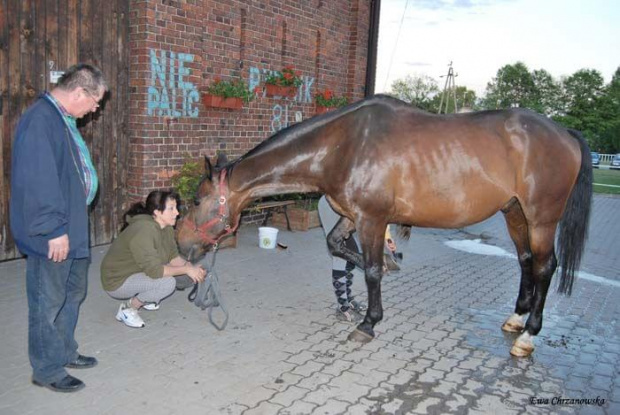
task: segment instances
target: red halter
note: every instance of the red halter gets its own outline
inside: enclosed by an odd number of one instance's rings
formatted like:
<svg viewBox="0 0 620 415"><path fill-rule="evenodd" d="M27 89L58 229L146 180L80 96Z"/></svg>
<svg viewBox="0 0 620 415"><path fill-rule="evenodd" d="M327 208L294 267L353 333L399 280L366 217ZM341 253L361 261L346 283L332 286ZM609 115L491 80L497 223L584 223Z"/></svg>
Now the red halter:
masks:
<svg viewBox="0 0 620 415"><path fill-rule="evenodd" d="M225 168L220 172L219 189L220 196L218 201L219 203L218 214L212 219L199 226L197 226L193 217L187 216L183 221L183 227L190 227L190 230L197 234L203 243L212 244L217 244L219 240L235 231L240 223L238 219L234 227L227 223L227 186L225 186L225 180L227 172ZM216 238L212 238L206 231L214 227L219 223L224 223L224 228L225 232Z"/></svg>

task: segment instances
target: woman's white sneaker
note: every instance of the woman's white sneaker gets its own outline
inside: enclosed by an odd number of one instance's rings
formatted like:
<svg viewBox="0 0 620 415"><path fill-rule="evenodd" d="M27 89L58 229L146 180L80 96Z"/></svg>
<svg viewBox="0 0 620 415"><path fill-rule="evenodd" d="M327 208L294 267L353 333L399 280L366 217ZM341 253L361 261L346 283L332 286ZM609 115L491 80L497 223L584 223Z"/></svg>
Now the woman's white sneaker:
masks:
<svg viewBox="0 0 620 415"><path fill-rule="evenodd" d="M142 308L148 311L155 311L159 309L160 307L161 306L157 303L147 303L143 305Z"/></svg>
<svg viewBox="0 0 620 415"><path fill-rule="evenodd" d="M120 304L116 317L117 320L122 322L129 327L136 328L141 328L145 326L145 323L139 315L137 310L127 306L124 302Z"/></svg>

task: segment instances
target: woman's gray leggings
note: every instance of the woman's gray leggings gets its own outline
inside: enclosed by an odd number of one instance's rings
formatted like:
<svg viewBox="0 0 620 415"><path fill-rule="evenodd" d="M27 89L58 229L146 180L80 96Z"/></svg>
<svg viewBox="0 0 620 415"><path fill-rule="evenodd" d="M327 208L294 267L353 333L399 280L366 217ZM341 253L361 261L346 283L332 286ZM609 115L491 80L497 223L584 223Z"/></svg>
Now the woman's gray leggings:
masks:
<svg viewBox="0 0 620 415"><path fill-rule="evenodd" d="M164 277L155 279L151 278L144 273L136 273L127 278L121 287L113 291L106 291L110 296L116 299L123 300L135 297L143 303L158 303L163 299L169 296L175 291L176 281L174 277Z"/></svg>

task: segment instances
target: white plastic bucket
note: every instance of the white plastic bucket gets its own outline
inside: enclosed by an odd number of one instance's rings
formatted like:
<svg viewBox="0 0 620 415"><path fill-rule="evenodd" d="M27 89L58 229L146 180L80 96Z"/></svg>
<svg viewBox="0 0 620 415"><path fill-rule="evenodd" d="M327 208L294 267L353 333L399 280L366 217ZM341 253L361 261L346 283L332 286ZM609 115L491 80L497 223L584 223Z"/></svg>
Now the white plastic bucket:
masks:
<svg viewBox="0 0 620 415"><path fill-rule="evenodd" d="M273 249L276 247L277 239L278 229L270 227L259 227L259 247L265 249Z"/></svg>

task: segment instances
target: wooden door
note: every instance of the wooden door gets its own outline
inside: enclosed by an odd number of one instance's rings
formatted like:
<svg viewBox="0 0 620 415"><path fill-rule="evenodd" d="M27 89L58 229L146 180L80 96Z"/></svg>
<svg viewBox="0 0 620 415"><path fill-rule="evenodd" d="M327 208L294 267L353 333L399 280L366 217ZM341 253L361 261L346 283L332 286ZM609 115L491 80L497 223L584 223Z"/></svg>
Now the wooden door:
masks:
<svg viewBox="0 0 620 415"><path fill-rule="evenodd" d="M9 229L9 212L11 153L14 131L20 115L43 91L51 89L50 71L61 71L78 62L91 63L101 68L111 89L98 113L84 118L79 124L84 138L88 145L100 179L100 188L91 213L91 245L109 243L116 233L126 198L126 168L129 159L128 152L127 110L129 77L128 70L129 0L0 0L0 260L12 259L19 256Z"/></svg>

